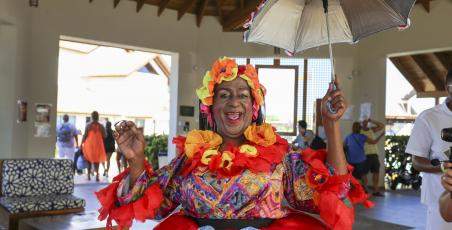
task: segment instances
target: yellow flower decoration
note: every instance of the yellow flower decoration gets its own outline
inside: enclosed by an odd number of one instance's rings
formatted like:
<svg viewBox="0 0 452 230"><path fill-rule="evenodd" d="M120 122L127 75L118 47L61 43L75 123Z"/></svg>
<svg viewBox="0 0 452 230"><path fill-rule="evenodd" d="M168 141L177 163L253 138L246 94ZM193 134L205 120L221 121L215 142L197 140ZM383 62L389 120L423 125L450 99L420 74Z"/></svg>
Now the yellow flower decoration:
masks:
<svg viewBox="0 0 452 230"><path fill-rule="evenodd" d="M208 165L211 160L211 157L215 155L217 155L220 153L216 150L207 150L203 153L202 157L201 162L206 165Z"/></svg>
<svg viewBox="0 0 452 230"><path fill-rule="evenodd" d="M189 159L193 157L195 153L199 152L202 148L207 149L216 149L222 142L222 137L217 134L211 131L207 130L203 131L204 130L193 130L188 133L188 134L186 138L185 147L185 153Z"/></svg>
<svg viewBox="0 0 452 230"><path fill-rule="evenodd" d="M235 157L233 153L229 151L224 151L222 155L222 160L220 166L220 168L225 168L229 170L230 169L232 165L232 161Z"/></svg>
<svg viewBox="0 0 452 230"><path fill-rule="evenodd" d="M244 153L248 156L255 157L258 155L257 149L253 146L249 145L245 145L247 144L240 146L239 152Z"/></svg>
<svg viewBox="0 0 452 230"><path fill-rule="evenodd" d="M273 145L276 141L276 136L272 126L269 124L265 123L259 126L254 123L248 127L245 131L244 134L247 140L264 147L267 147Z"/></svg>
<svg viewBox="0 0 452 230"><path fill-rule="evenodd" d="M225 57L223 57L214 62L211 70L207 71L203 79L203 85L196 90L196 94L203 104L209 106L213 104L214 86L224 81L231 81L238 77L239 77L245 80L250 88L254 99L259 106L264 105L264 97L266 92L264 87L259 83L257 72L253 66L249 64L245 66L238 66L234 59Z"/></svg>

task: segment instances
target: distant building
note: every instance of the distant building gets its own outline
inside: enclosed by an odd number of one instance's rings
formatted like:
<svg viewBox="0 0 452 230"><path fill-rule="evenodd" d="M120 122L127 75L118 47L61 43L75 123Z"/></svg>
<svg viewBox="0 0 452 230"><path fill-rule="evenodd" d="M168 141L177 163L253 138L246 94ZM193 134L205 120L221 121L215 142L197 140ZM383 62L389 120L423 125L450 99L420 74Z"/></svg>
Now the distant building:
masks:
<svg viewBox="0 0 452 230"><path fill-rule="evenodd" d="M57 123L61 121L62 114L68 114L71 120L83 133L87 117L95 110L99 112L101 123L107 119L114 122L121 120L132 120L140 127L144 127L144 134L161 133L169 134L169 97L170 57L166 55L101 46L65 41L60 41L58 88Z"/></svg>

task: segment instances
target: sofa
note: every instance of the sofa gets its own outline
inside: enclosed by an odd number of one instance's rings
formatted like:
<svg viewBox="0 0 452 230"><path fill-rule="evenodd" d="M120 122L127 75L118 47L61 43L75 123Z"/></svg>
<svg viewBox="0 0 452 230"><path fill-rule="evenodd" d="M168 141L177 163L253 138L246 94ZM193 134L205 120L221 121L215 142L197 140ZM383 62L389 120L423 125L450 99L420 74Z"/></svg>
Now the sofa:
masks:
<svg viewBox="0 0 452 230"><path fill-rule="evenodd" d="M85 204L85 200L72 195L74 190L74 176L73 161L66 159L0 159L0 224L12 230L18 229L18 221L23 218L71 213L84 211Z"/></svg>

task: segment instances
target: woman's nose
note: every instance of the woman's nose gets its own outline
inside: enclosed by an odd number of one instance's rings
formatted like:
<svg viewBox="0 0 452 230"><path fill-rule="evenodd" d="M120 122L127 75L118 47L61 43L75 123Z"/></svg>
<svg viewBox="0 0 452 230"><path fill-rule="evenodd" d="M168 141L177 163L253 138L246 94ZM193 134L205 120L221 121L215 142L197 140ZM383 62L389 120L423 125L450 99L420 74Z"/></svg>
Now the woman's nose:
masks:
<svg viewBox="0 0 452 230"><path fill-rule="evenodd" d="M230 99L228 104L233 107L239 106L240 102L240 101L238 96L232 96L234 97L230 97L232 98Z"/></svg>

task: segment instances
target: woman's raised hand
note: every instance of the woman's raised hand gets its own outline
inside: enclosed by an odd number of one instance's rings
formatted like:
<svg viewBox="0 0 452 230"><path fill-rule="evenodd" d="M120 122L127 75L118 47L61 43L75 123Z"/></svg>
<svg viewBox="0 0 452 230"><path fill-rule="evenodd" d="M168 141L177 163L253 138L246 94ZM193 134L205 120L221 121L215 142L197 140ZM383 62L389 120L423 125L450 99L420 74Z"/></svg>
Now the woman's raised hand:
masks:
<svg viewBox="0 0 452 230"><path fill-rule="evenodd" d="M325 95L322 100L322 108L321 110L322 118L324 122L329 121L336 121L340 119L344 113L347 107L347 104L344 97L339 84L339 82L337 79L334 81L335 87L336 85L336 90L333 91L333 88L332 81L329 85L328 91ZM327 103L330 103L331 107L337 113L333 113L329 112Z"/></svg>
<svg viewBox="0 0 452 230"><path fill-rule="evenodd" d="M131 174L141 173L144 168L144 155L145 141L143 133L137 129L136 125L131 121L120 121L115 124L115 131L113 135L117 143L119 148L125 157L128 161L131 169ZM138 172L132 172L136 170Z"/></svg>

